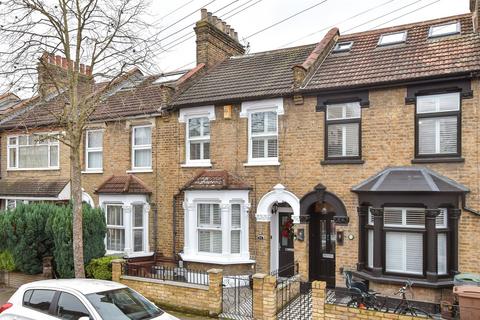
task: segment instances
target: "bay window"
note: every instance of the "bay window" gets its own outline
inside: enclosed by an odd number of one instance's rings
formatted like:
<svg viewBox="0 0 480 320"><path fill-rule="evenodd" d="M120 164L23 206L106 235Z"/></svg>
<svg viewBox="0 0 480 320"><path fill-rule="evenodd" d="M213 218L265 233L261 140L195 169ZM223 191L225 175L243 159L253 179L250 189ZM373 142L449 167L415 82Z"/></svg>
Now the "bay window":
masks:
<svg viewBox="0 0 480 320"><path fill-rule="evenodd" d="M59 141L52 136L52 134L33 134L31 135L27 135L9 136L7 139L7 149L8 169L32 170L41 169L59 169Z"/></svg>
<svg viewBox="0 0 480 320"><path fill-rule="evenodd" d="M85 153L86 151L85 160L85 164L86 171L97 171L103 169L103 130L86 130L85 145Z"/></svg>
<svg viewBox="0 0 480 320"><path fill-rule="evenodd" d="M210 164L210 121L208 117L195 117L188 119L187 130L187 134L186 151L187 157L186 162L190 164Z"/></svg>
<svg viewBox="0 0 480 320"><path fill-rule="evenodd" d="M348 103L333 104L327 105L326 112L326 142L325 155L326 159L356 159L360 158L360 136L361 114L361 107L359 102L350 102Z"/></svg>
<svg viewBox="0 0 480 320"><path fill-rule="evenodd" d="M416 100L416 157L427 157L456 156L460 156L460 126L461 122L460 113L460 92L418 96Z"/></svg>
<svg viewBox="0 0 480 320"><path fill-rule="evenodd" d="M248 215L246 205L248 202L248 190L221 191L207 190L188 190L185 194L185 201L184 205L185 211L185 246L181 256L184 261L188 261L221 264L250 263L250 259L248 241L249 236L248 229Z"/></svg>
<svg viewBox="0 0 480 320"><path fill-rule="evenodd" d="M105 241L107 254L117 254L122 253L129 257L142 256L152 254L149 252L148 229L148 214L149 208L146 196L133 194L99 194L99 201L100 205L104 210L106 218L107 232Z"/></svg>
<svg viewBox="0 0 480 320"><path fill-rule="evenodd" d="M148 126L136 126L132 128L132 170L151 170L152 166L152 128L149 124Z"/></svg>

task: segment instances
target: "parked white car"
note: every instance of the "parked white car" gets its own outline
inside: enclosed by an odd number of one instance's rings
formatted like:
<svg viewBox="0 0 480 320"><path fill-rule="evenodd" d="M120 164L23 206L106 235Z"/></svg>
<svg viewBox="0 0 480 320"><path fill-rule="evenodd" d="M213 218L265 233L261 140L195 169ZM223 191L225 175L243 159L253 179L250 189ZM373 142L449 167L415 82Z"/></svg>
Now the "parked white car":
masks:
<svg viewBox="0 0 480 320"><path fill-rule="evenodd" d="M89 279L66 279L64 280L49 280L33 282L22 286L18 289L5 305L0 306L0 319L31 320L52 320L56 319L81 320L145 320L149 319L162 320L179 320L160 309L140 294L124 285L115 282Z"/></svg>

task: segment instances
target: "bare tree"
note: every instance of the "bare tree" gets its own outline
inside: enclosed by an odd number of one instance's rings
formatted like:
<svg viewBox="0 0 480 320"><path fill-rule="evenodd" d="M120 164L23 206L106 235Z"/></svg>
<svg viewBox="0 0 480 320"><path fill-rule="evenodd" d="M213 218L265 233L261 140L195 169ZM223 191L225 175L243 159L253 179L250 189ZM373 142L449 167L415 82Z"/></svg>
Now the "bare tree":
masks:
<svg viewBox="0 0 480 320"><path fill-rule="evenodd" d="M150 61L149 41L154 41L145 36L149 27L144 21L144 15L148 4L141 0L10 0L0 2L0 77L11 90L24 90L28 89L36 95L35 99L42 101L53 95L61 102L51 109L51 115L55 122L50 125L62 128L62 134L55 137L70 148L71 190L73 209L73 245L75 277L85 277L84 266L82 218L81 144L84 130L104 94L110 90L128 71L134 65L144 65ZM59 61L54 62L56 54L65 57L60 63L64 68L59 72ZM103 78L102 86L94 85L94 78ZM37 68L39 72L36 82Z"/></svg>

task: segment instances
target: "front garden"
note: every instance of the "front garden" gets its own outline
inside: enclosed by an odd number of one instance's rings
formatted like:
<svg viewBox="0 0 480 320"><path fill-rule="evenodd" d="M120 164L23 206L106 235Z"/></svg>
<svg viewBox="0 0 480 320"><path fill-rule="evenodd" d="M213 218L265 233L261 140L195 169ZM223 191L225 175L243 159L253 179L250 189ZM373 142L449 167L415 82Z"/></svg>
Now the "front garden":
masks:
<svg viewBox="0 0 480 320"><path fill-rule="evenodd" d="M45 266L49 267L52 260L51 275L56 278L74 278L72 223L72 204L59 205L44 203L35 203L33 204L19 205L15 209L0 212L0 272L17 272L27 275L43 274ZM105 257L105 245L104 241L106 232L105 216L101 209L84 204L83 213L84 261L88 278L111 279L111 260L116 257Z"/></svg>

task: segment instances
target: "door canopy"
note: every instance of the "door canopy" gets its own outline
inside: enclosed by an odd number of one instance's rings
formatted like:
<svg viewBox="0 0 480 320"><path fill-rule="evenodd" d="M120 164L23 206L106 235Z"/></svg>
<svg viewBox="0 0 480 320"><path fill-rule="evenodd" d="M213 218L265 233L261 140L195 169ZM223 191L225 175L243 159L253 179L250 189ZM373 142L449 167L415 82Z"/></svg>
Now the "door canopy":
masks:
<svg viewBox="0 0 480 320"><path fill-rule="evenodd" d="M292 218L295 224L300 222L300 203L298 198L291 192L286 190L282 184L278 184L273 187L273 190L264 195L259 202L257 209L256 218L257 222L267 222L271 221L272 213L272 207L275 203L278 204L285 203L289 204L293 211Z"/></svg>
<svg viewBox="0 0 480 320"><path fill-rule="evenodd" d="M334 194L330 192L326 191L326 187L322 184L318 184L313 191L309 193L302 197L300 201L300 217L304 218L308 221L309 211L310 207L318 202L323 203L328 203L333 209L335 213L334 219L336 224L348 224L349 220L346 208L342 201Z"/></svg>

